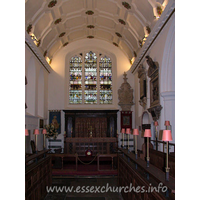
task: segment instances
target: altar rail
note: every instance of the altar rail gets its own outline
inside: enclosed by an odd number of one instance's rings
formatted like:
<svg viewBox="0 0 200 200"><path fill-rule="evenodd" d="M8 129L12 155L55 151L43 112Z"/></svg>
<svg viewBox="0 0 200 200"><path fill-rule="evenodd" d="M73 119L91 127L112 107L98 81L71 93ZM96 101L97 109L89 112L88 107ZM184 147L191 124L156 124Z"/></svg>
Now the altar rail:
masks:
<svg viewBox="0 0 200 200"><path fill-rule="evenodd" d="M166 142L157 140L151 140L151 142L153 142L155 146L155 150L158 150L158 145L162 144L162 151L164 154L166 146ZM172 149L172 151L171 152L175 153L175 144L174 143L170 143L169 141L168 146L169 144L169 149L173 148Z"/></svg>
<svg viewBox="0 0 200 200"><path fill-rule="evenodd" d="M85 156L85 151L89 149L91 150L93 155L100 154L112 154L116 152L118 144L117 145L118 139L114 137L112 137L92 138L93 137L89 138L83 137L84 138L78 137L80 138L65 138L65 146L64 153L70 154L74 154L76 153L80 156Z"/></svg>
<svg viewBox="0 0 200 200"><path fill-rule="evenodd" d="M32 155L26 157L25 162L25 199L28 200L43 200L46 194L47 194L46 187L46 186L50 186L52 183L52 169L51 165L52 161L51 160L51 156L47 155L48 150L44 151L42 151Z"/></svg>
<svg viewBox="0 0 200 200"><path fill-rule="evenodd" d="M150 200L157 199L155 200L170 199L175 199L175 180L174 178L170 176L169 181L165 181L165 172L159 169L151 164L147 169L146 165L146 161L145 161L141 159L140 158L136 159L134 154L132 153L128 153L128 151L124 149L120 149L121 153L119 156L119 160L118 163L119 163L118 170L119 186L123 186L124 187L128 186L130 190L130 183L135 189L134 191L134 189L130 192L124 192L122 189L122 195L124 199L125 200L139 199ZM163 186L159 189L159 193L158 190L158 185ZM163 189L165 185L165 189L163 193L162 191L162 187ZM167 192L166 190L167 187Z"/></svg>

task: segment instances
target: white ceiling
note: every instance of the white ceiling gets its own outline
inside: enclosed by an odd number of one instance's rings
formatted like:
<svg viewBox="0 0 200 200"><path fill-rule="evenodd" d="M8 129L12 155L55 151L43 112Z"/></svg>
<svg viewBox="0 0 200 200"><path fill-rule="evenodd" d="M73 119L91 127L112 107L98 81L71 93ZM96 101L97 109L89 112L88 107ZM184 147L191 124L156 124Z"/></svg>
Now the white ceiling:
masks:
<svg viewBox="0 0 200 200"><path fill-rule="evenodd" d="M90 0L25 0L25 29L27 30L28 26L32 25L31 31L37 38L41 40L39 48L43 55L45 51L47 51L47 55L51 60L60 49L65 48L65 44L72 43L72 42L92 36L95 38L107 41L118 46L127 56L130 60L133 56L135 50L136 54L140 49L139 40L142 40L145 34L144 27L149 26L152 31L153 28L157 20L154 16L156 15L155 11L156 5L162 5L163 10L169 0ZM124 6L123 2L129 3L130 7L129 9ZM92 15L85 14L88 11L93 11ZM61 20L57 25L55 21L61 18ZM121 23L122 19L125 23L125 25ZM92 24L95 27L87 27ZM53 7L49 6L50 4L54 5ZM92 40L92 38L88 38L88 40Z"/></svg>

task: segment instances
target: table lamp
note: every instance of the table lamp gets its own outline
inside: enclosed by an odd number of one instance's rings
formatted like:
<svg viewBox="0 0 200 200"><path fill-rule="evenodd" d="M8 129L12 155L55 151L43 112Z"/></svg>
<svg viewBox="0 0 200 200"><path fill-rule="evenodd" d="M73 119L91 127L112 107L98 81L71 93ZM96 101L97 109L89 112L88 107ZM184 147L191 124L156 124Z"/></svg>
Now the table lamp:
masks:
<svg viewBox="0 0 200 200"><path fill-rule="evenodd" d="M126 133L128 137L128 152L130 152L129 149L129 136L131 132L129 127L128 129L127 127L126 132Z"/></svg>
<svg viewBox="0 0 200 200"><path fill-rule="evenodd" d="M172 141L172 139L171 130L163 130L163 134L162 141L166 141L167 146L166 159L166 181L169 181L169 172L170 168L168 166L168 142L171 141Z"/></svg>
<svg viewBox="0 0 200 200"><path fill-rule="evenodd" d="M45 129L44 128L42 132L43 136L43 147L45 151L45 145L46 147L45 142L46 144L45 139L45 134L47 134L47 130Z"/></svg>
<svg viewBox="0 0 200 200"><path fill-rule="evenodd" d="M139 135L139 130L137 129L133 129L133 134L135 137L135 157L137 160L137 135Z"/></svg>
<svg viewBox="0 0 200 200"><path fill-rule="evenodd" d="M147 137L147 167L149 167L149 159L150 161L149 152L149 137L151 137L151 130L149 129L145 129L144 136L145 137Z"/></svg>
<svg viewBox="0 0 200 200"><path fill-rule="evenodd" d="M39 135L39 129L35 129L34 132L35 137L36 139L35 138L36 148L36 153L38 150L38 144L37 146L38 141L36 140L38 140L37 136Z"/></svg>
<svg viewBox="0 0 200 200"><path fill-rule="evenodd" d="M122 128L121 132L122 134L123 139L122 142L122 147L124 150L124 138L125 128Z"/></svg>

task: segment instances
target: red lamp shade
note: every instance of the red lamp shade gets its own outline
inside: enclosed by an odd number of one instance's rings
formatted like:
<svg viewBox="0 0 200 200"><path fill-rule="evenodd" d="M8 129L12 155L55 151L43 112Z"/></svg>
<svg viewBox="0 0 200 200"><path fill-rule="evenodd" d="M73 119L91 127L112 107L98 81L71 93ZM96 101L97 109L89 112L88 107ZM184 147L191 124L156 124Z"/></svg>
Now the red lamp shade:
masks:
<svg viewBox="0 0 200 200"><path fill-rule="evenodd" d="M149 129L145 129L144 137L151 137L151 130Z"/></svg>
<svg viewBox="0 0 200 200"><path fill-rule="evenodd" d="M154 126L158 126L159 125L157 120L156 122L155 120L154 125Z"/></svg>
<svg viewBox="0 0 200 200"><path fill-rule="evenodd" d="M47 133L46 129L43 129L42 134L47 134Z"/></svg>
<svg viewBox="0 0 200 200"><path fill-rule="evenodd" d="M163 141L172 141L172 139L171 130L163 130L162 142Z"/></svg>
<svg viewBox="0 0 200 200"><path fill-rule="evenodd" d="M25 136L29 136L29 134L28 129L25 129Z"/></svg>
<svg viewBox="0 0 200 200"><path fill-rule="evenodd" d="M35 129L34 133L35 135L39 135L39 129Z"/></svg>
<svg viewBox="0 0 200 200"><path fill-rule="evenodd" d="M130 134L131 133L130 128L127 128L126 130L126 134Z"/></svg>
<svg viewBox="0 0 200 200"><path fill-rule="evenodd" d="M125 133L125 129L123 128L122 127L121 133Z"/></svg>
<svg viewBox="0 0 200 200"><path fill-rule="evenodd" d="M170 121L165 121L165 126L170 126Z"/></svg>
<svg viewBox="0 0 200 200"><path fill-rule="evenodd" d="M137 129L133 129L133 135L139 135L139 130Z"/></svg>

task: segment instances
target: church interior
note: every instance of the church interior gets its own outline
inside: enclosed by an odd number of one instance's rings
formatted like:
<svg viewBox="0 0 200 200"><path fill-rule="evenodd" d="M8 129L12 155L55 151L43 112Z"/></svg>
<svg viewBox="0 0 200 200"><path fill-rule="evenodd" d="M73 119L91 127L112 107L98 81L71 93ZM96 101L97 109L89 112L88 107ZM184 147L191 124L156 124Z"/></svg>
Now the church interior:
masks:
<svg viewBox="0 0 200 200"><path fill-rule="evenodd" d="M88 200L92 199L107 200L123 200L143 199L147 200L175 199L175 41L175 0L25 0L25 7L25 200L51 199ZM119 192L85 193L48 192L46 187L55 186L102 186L108 184L119 188L132 186L132 191L127 191L123 189Z"/></svg>

